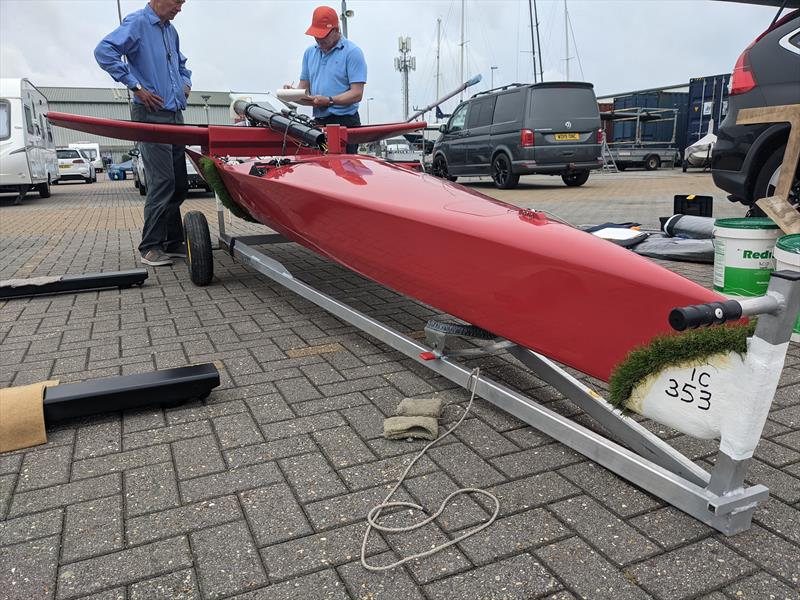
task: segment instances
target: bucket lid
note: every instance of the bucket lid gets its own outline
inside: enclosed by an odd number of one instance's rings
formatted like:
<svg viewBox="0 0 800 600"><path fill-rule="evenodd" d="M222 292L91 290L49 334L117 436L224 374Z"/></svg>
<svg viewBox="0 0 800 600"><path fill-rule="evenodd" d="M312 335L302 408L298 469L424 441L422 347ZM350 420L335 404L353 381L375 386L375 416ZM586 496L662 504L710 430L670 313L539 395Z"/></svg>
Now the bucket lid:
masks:
<svg viewBox="0 0 800 600"><path fill-rule="evenodd" d="M776 248L792 254L800 254L800 234L793 234L789 235L785 235L779 238L776 243Z"/></svg>
<svg viewBox="0 0 800 600"><path fill-rule="evenodd" d="M716 219L714 223L715 227L721 227L733 229L745 229L749 230L762 229L779 229L778 225L768 218L761 217L759 218L748 218L734 218Z"/></svg>

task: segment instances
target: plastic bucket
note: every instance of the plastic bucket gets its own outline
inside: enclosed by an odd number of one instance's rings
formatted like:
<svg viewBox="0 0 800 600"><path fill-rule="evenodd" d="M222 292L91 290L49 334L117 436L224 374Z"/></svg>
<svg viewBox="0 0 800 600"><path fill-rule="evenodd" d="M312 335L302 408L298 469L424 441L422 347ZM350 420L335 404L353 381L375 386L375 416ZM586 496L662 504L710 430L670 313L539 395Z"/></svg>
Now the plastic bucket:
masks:
<svg viewBox="0 0 800 600"><path fill-rule="evenodd" d="M713 281L714 289L724 294L736 296L759 296L765 293L769 283L770 273L775 269L774 246L782 230L769 218L732 218L730 219L716 219L714 227L714 248L715 252Z"/></svg>
<svg viewBox="0 0 800 600"><path fill-rule="evenodd" d="M774 253L776 261L776 270L785 270L800 271L800 234L793 234L780 237L776 244ZM800 316L799 314L797 320L793 329L792 340L800 343Z"/></svg>

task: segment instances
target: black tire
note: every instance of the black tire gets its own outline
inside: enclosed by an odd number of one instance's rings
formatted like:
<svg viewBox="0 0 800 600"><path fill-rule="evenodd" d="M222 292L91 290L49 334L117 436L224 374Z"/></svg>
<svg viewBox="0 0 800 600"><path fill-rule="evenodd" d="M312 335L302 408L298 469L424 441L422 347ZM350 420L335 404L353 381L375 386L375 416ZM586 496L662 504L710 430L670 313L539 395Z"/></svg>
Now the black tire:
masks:
<svg viewBox="0 0 800 600"><path fill-rule="evenodd" d="M759 199L775 195L775 187L769 182L772 178L781 167L786 148L785 144L775 150L768 158L759 171L753 191L751 202L751 208L760 211L755 203ZM798 195L798 180L800 180L800 167L798 167L793 181L792 190L790 193L789 201L800 210L800 195Z"/></svg>
<svg viewBox="0 0 800 600"><path fill-rule="evenodd" d="M183 223L187 254L186 261L189 268L190 278L193 283L198 286L206 286L213 280L213 255L210 235L207 221L203 213L196 211L190 211L185 215Z"/></svg>
<svg viewBox="0 0 800 600"><path fill-rule="evenodd" d="M645 170L650 171L656 170L660 167L661 163L660 158L656 155L650 155L645 158L644 162L644 166Z"/></svg>
<svg viewBox="0 0 800 600"><path fill-rule="evenodd" d="M617 163L617 170L621 172L626 170L627 169L627 165L625 164L621 164Z"/></svg>
<svg viewBox="0 0 800 600"><path fill-rule="evenodd" d="M51 195L50 180L48 176L48 181L37 185L36 188L40 198L49 198Z"/></svg>
<svg viewBox="0 0 800 600"><path fill-rule="evenodd" d="M486 330L476 326L450 322L439 321L433 320L429 320L426 325L426 329L448 335L481 339L486 340L491 340L497 338L497 336Z"/></svg>
<svg viewBox="0 0 800 600"><path fill-rule="evenodd" d="M97 175L95 171L95 174L92 179L92 183L97 183Z"/></svg>
<svg viewBox="0 0 800 600"><path fill-rule="evenodd" d="M491 170L491 175L495 185L499 189L512 189L516 187L519 181L519 175L512 172L512 167L511 162L507 154L501 152L496 155L492 161Z"/></svg>
<svg viewBox="0 0 800 600"><path fill-rule="evenodd" d="M581 186L586 183L589 177L590 173L589 171L578 171L573 173L564 174L561 176L564 183L569 187L577 187Z"/></svg>
<svg viewBox="0 0 800 600"><path fill-rule="evenodd" d="M434 176L454 182L457 180L457 177L451 176L448 169L447 162L444 156L440 154L435 157L432 164L431 171Z"/></svg>
<svg viewBox="0 0 800 600"><path fill-rule="evenodd" d="M134 178L134 186L137 190L140 186L138 179Z"/></svg>
<svg viewBox="0 0 800 600"><path fill-rule="evenodd" d="M687 172L688 166L688 161L684 160L682 162L682 172L685 173Z"/></svg>
<svg viewBox="0 0 800 600"><path fill-rule="evenodd" d="M93 183L93 180L91 176L89 177L84 178L84 183L89 184Z"/></svg>
<svg viewBox="0 0 800 600"><path fill-rule="evenodd" d="M147 188L145 184L141 182L140 182L138 186L138 190L140 195L142 196L146 196L147 192Z"/></svg>

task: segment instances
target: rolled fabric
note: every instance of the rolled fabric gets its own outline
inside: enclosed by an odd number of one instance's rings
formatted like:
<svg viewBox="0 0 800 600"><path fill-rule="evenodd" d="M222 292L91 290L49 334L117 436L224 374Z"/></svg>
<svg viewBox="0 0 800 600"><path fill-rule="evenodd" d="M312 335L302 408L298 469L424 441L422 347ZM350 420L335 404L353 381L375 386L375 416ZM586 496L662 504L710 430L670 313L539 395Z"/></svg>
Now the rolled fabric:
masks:
<svg viewBox="0 0 800 600"><path fill-rule="evenodd" d="M49 380L43 382L22 386L0 389L0 452L6 452L46 443L47 439L44 420L43 405L44 396L46 387L58 385L58 380Z"/></svg>

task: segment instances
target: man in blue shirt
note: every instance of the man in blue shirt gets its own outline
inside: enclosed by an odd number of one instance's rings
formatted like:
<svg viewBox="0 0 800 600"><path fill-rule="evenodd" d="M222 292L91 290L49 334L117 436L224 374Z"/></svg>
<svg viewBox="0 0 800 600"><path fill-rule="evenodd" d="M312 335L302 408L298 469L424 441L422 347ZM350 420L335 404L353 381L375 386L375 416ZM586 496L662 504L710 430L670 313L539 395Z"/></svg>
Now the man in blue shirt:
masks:
<svg viewBox="0 0 800 600"><path fill-rule="evenodd" d="M304 53L300 78L298 88L307 90L310 97L299 102L313 107L313 116L319 125L339 124L348 127L357 127L361 125L358 112L359 104L363 96L367 75L367 67L362 50L352 42L342 36L339 29L338 15L334 9L326 6L320 6L313 11L312 24L305 33L315 38L316 44L308 48ZM357 153L357 144L348 144L346 149L347 153Z"/></svg>
<svg viewBox="0 0 800 600"><path fill-rule="evenodd" d="M134 93L131 115L133 120L141 122L183 124L183 112L191 89L191 71L186 68L186 57L181 53L178 34L171 22L181 10L184 0L151 0L144 8L126 16L121 25L102 40L93 52L98 63L114 80L124 84ZM153 266L172 265L172 257L186 257L180 206L189 191L185 161L185 146L179 145L140 143L139 147L145 168L147 196L144 209L144 225L139 249L142 263Z"/></svg>

